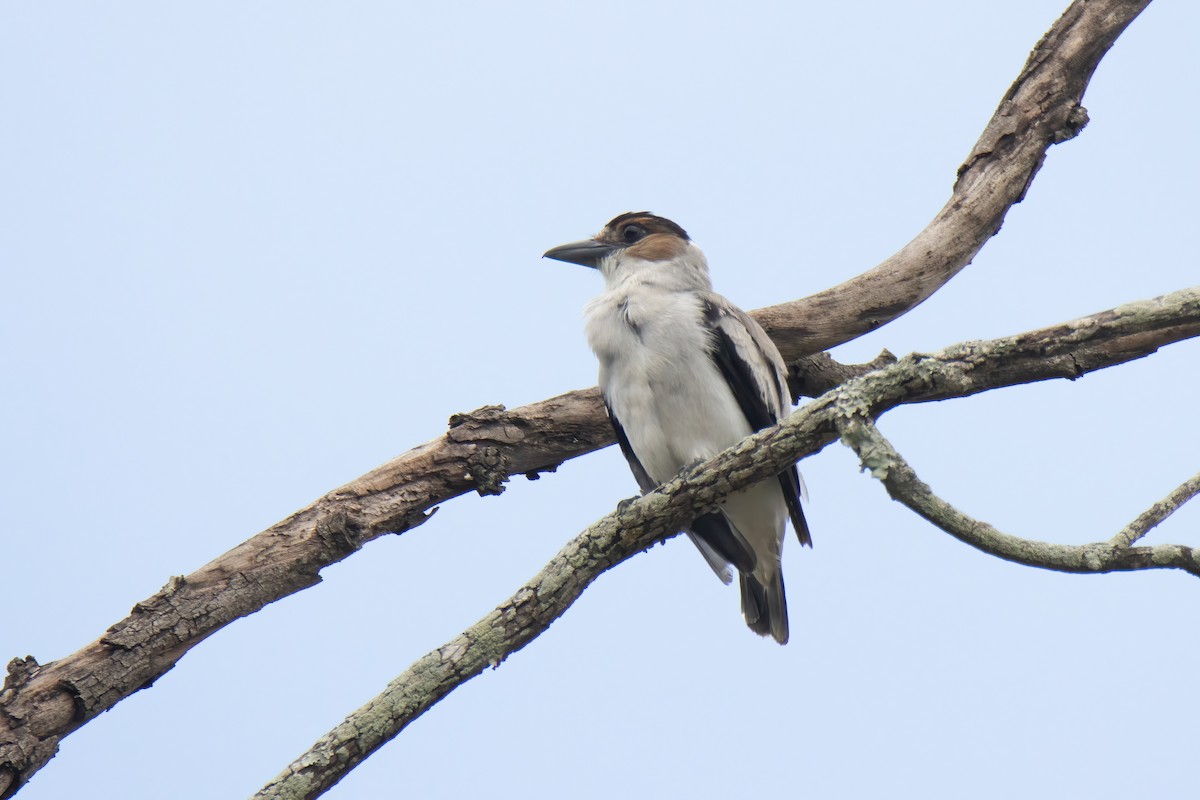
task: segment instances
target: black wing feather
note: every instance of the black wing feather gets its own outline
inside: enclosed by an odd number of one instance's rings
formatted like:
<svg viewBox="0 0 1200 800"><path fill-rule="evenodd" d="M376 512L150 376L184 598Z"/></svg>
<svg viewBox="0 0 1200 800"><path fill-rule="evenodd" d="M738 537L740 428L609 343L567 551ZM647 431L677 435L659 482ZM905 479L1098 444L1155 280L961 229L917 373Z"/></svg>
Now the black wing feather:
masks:
<svg viewBox="0 0 1200 800"><path fill-rule="evenodd" d="M692 533L701 539L741 572L748 573L755 569L758 557L741 534L736 530L722 514L715 512L698 517L688 528Z"/></svg>
<svg viewBox="0 0 1200 800"><path fill-rule="evenodd" d="M774 425L779 421L770 410L758 388L750 367L738 354L734 343L718 323L723 311L712 303L707 303L705 310L714 339L713 359L733 392L736 399L748 422L755 431ZM778 476L794 529L801 544L811 546L812 542L808 526L800 502L800 483L797 467L793 464ZM772 361L760 352L763 362L769 365ZM772 376L778 389L779 376L772 371Z"/></svg>

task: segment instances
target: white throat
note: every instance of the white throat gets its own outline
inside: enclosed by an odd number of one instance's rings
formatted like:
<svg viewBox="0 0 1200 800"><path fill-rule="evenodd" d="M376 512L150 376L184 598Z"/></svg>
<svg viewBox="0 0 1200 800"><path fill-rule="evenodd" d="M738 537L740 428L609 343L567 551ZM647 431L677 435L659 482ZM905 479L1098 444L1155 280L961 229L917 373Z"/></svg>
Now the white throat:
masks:
<svg viewBox="0 0 1200 800"><path fill-rule="evenodd" d="M713 291L706 259L702 251L694 243L688 242L682 253L668 260L652 261L629 255L626 250L618 250L604 259L598 267L605 280L606 290L630 289L636 286L656 287L668 291Z"/></svg>

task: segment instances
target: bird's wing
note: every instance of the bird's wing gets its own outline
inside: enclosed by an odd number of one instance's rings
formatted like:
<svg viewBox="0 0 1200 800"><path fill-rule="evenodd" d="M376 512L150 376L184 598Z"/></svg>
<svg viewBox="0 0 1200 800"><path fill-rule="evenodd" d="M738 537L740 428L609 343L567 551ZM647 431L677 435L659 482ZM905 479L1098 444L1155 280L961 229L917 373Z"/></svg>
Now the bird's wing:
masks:
<svg viewBox="0 0 1200 800"><path fill-rule="evenodd" d="M705 559L723 583L729 584L732 578L730 564L749 572L754 569L756 558L753 550L741 534L734 529L723 516L717 513L709 513L695 520L690 527L688 534L698 548ZM605 405L620 448L627 461L636 480L643 493L651 492L658 485L648 474L637 457L619 420L605 398Z"/></svg>
<svg viewBox="0 0 1200 800"><path fill-rule="evenodd" d="M732 578L731 565L699 534L689 528L687 535L696 546L706 561L722 582L727 585L731 584Z"/></svg>
<svg viewBox="0 0 1200 800"><path fill-rule="evenodd" d="M704 299L705 320L712 334L714 362L730 387L750 426L756 431L776 424L790 406L786 367L774 344L755 320L719 295L709 294ZM801 544L812 546L811 537L800 502L803 487L794 463L778 476L794 529Z"/></svg>
<svg viewBox="0 0 1200 800"><path fill-rule="evenodd" d="M651 491L656 488L658 484L652 480L636 456L624 430L607 399L604 398L605 406L617 439L621 451L625 457L643 494Z"/></svg>

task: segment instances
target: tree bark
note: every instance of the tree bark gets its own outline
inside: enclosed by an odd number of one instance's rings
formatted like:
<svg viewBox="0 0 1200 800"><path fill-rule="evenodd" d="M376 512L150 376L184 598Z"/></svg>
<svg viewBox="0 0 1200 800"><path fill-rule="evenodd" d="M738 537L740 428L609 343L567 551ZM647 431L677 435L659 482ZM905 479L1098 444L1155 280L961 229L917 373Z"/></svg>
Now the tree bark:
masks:
<svg viewBox="0 0 1200 800"><path fill-rule="evenodd" d="M566 460L611 444L613 440L596 388L569 393L511 411L497 405L452 418L450 430L322 498L185 577L176 577L95 641L71 655L41 667L31 658L13 660L0 699L0 797L9 797L54 756L61 739L134 692L152 685L188 650L225 625L320 581L320 569L343 559L382 534L404 532L422 523L439 503L473 489L481 494L500 494L508 477L551 470ZM894 256L861 276L811 297L756 312L789 363L864 334L911 310L957 274L999 228L1008 209L1023 197L1051 145L1075 136L1087 120L1079 101L1101 57L1150 0L1076 0L1041 40L959 172L951 198L926 229Z"/></svg>
<svg viewBox="0 0 1200 800"><path fill-rule="evenodd" d="M457 687L502 661L540 635L605 571L677 533L699 514L710 512L731 493L776 474L799 459L817 452L840 436L852 440L866 466L880 472L889 490L901 485L918 499L909 507L970 544L1019 563L1072 572L1103 572L1176 567L1200 577L1200 551L1177 545L1138 548L1109 545L1062 546L1007 537L964 516L933 496L881 438L870 438L871 420L899 405L968 396L996 388L1056 378L1075 379L1089 372L1140 358L1169 343L1200 335L1200 287L1013 337L959 345L932 355L913 355L857 378L797 411L773 428L765 429L635 501L624 504L573 539L528 583L461 635L418 660L383 691L323 737L254 796L256 800L311 800L323 794L357 765Z"/></svg>
<svg viewBox="0 0 1200 800"><path fill-rule="evenodd" d="M869 419L858 417L839 423L842 440L859 454L864 468L883 483L891 497L958 540L990 555L1020 564L1061 572L1089 574L1156 569L1179 569L1200 577L1200 551L1188 546L1169 544L1135 547L1134 542L1200 492L1200 474L1192 477L1108 541L1079 545L1054 544L1011 535L967 515L936 495L886 439Z"/></svg>

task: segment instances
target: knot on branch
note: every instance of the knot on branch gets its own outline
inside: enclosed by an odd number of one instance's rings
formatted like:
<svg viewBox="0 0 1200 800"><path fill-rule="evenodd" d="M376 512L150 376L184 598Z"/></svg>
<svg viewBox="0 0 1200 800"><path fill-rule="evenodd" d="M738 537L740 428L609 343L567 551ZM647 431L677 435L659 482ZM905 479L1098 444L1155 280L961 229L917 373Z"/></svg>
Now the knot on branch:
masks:
<svg viewBox="0 0 1200 800"><path fill-rule="evenodd" d="M14 658L7 664L7 675L0 691L0 702L3 702L10 697L12 692L16 691L26 684L36 675L40 668L39 662L30 655L23 658Z"/></svg>
<svg viewBox="0 0 1200 800"><path fill-rule="evenodd" d="M482 496L503 494L508 477L505 458L500 449L494 446L476 445L467 457L468 478L474 482L477 493Z"/></svg>
<svg viewBox="0 0 1200 800"><path fill-rule="evenodd" d="M450 416L448 438L457 443L468 446L465 458L467 479L473 483L478 494L482 496L502 494L509 476L507 459L502 448L484 442L492 441L502 444L510 444L524 439L524 433L519 425L515 424L503 405L488 405L467 413L458 413Z"/></svg>
<svg viewBox="0 0 1200 800"><path fill-rule="evenodd" d="M1056 144L1064 142L1074 138L1084 129L1090 120L1086 108L1077 104L1071 109L1063 126L1055 130L1052 135L1052 142Z"/></svg>
<svg viewBox="0 0 1200 800"><path fill-rule="evenodd" d="M361 524L342 511L335 511L319 518L316 523L316 535L331 548L331 552L336 554L337 559L361 549L366 537L366 532ZM393 519L388 522L394 524Z"/></svg>
<svg viewBox="0 0 1200 800"><path fill-rule="evenodd" d="M477 426L490 424L500 420L506 414L506 407L501 404L482 406L474 411L462 413L455 413L450 416L448 424L451 429L467 426Z"/></svg>

